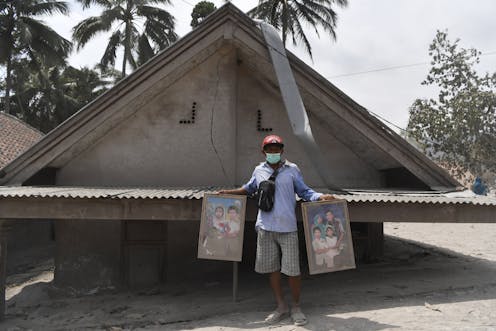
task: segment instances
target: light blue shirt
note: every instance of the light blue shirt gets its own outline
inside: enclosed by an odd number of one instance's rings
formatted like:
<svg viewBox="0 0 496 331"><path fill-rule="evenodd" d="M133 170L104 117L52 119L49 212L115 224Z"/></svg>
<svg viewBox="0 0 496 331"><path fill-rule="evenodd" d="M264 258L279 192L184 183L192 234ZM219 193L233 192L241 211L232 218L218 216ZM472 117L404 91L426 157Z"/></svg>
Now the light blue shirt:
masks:
<svg viewBox="0 0 496 331"><path fill-rule="evenodd" d="M259 210L257 216L256 227L267 231L280 232L292 232L297 231L296 217L295 213L296 201L295 193L301 198L306 201L317 201L322 194L314 191L305 184L301 173L297 165L286 160L279 169L275 185L276 187L273 210L266 212ZM250 194L255 193L260 183L270 177L274 171L267 162L263 162L256 167L250 180L242 187Z"/></svg>

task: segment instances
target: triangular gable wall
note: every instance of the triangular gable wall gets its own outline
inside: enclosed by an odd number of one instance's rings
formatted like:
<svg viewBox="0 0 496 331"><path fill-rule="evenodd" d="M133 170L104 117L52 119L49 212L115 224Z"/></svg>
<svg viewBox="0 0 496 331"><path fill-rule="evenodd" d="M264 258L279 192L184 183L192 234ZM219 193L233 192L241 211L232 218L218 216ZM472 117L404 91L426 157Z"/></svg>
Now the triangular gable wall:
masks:
<svg viewBox="0 0 496 331"><path fill-rule="evenodd" d="M150 186L237 186L248 180L256 163L261 160L260 142L267 133L274 132L285 137L287 156L290 160L297 162L304 171L308 183L322 187L322 183L292 132L278 90L265 88L253 71L240 63L236 48L228 43L199 65L144 104L130 117L108 133L96 143L62 166L57 177L57 185ZM381 174L343 145L324 127L315 121L314 127L324 145L324 149L333 150L328 156L329 163L333 165L334 180L341 186L381 187Z"/></svg>
<svg viewBox="0 0 496 331"><path fill-rule="evenodd" d="M61 168L57 177L57 184L126 185L235 185L241 183L253 167L259 151L259 141L267 132L257 130L257 119L259 109L264 120L261 126L273 125L273 132L282 134L288 140L288 157L301 165L310 184L318 185L320 180L289 130L289 124L284 112L262 36L252 21L232 5L227 4L206 20L202 26L156 57L105 94L72 117L5 169L7 173L1 183L21 183L46 166ZM405 167L432 188L453 188L458 184L424 156L419 153L307 66L290 54L290 60L316 135L330 166L336 169L336 184L345 187L381 187L384 181L379 172L388 168ZM178 123L191 120L193 102L197 102L195 123ZM148 176L137 176L136 182L122 180L125 172L129 179L140 171ZM116 164L122 167L120 171L109 172L102 169L115 169ZM198 168L188 166L198 162L205 167ZM149 135L140 141L141 135ZM147 152L136 155L139 150ZM156 180L167 177L171 180Z"/></svg>

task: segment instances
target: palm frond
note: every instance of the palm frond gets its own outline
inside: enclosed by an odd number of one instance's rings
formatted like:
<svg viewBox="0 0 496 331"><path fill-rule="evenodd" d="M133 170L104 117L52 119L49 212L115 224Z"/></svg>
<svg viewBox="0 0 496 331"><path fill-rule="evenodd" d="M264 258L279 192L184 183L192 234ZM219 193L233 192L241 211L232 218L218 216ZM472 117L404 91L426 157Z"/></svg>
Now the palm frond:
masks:
<svg viewBox="0 0 496 331"><path fill-rule="evenodd" d="M142 65L155 55L155 53L145 33L144 33L139 37L138 44L138 65Z"/></svg>
<svg viewBox="0 0 496 331"><path fill-rule="evenodd" d="M314 2L310 2L306 7L298 3L298 9L304 16L309 23L311 21L307 18L311 16L315 23L315 24L310 23L315 29L318 35L317 26L320 25L330 34L332 39L336 39L335 29L337 24L337 13L330 7L325 6Z"/></svg>
<svg viewBox="0 0 496 331"><path fill-rule="evenodd" d="M156 7L144 6L139 6L137 9L137 15L144 17L148 20L158 21L162 23L164 27L170 30L174 30L175 26L175 18L167 11Z"/></svg>
<svg viewBox="0 0 496 331"><path fill-rule="evenodd" d="M111 35L103 56L102 57L100 61L100 63L104 68L109 67L110 64L113 67L115 65L116 53L117 48L121 45L122 45L122 35L121 31L117 30Z"/></svg>
<svg viewBox="0 0 496 331"><path fill-rule="evenodd" d="M73 38L77 43L77 49L83 48L85 44L98 33L107 31L111 29L112 23L121 18L122 16L120 7L116 7L104 11L100 16L96 16L90 17L78 23L73 29Z"/></svg>
<svg viewBox="0 0 496 331"><path fill-rule="evenodd" d="M26 7L24 11L20 14L28 16L45 15L50 15L58 13L65 14L69 14L69 7L67 2L62 1L58 1L46 0L42 2L33 3L29 6Z"/></svg>
<svg viewBox="0 0 496 331"><path fill-rule="evenodd" d="M164 49L177 40L177 36L174 31L167 28L162 22L154 20L147 20L145 23L145 28L144 32L152 41L158 45L160 49Z"/></svg>
<svg viewBox="0 0 496 331"><path fill-rule="evenodd" d="M32 18L23 17L21 20L29 26L30 31L33 36L33 41L36 37L36 39L44 39L51 44L53 48L59 50L64 53L68 54L71 50L72 46L72 43L60 35L50 27L43 22Z"/></svg>
<svg viewBox="0 0 496 331"><path fill-rule="evenodd" d="M22 19L17 21L17 47L21 48L26 46L27 45L32 41L33 37L33 36L31 32L30 26L23 21Z"/></svg>
<svg viewBox="0 0 496 331"><path fill-rule="evenodd" d="M172 3L172 1L170 0L140 0L144 3L142 4L154 4L171 5Z"/></svg>
<svg viewBox="0 0 496 331"><path fill-rule="evenodd" d="M83 9L87 9L88 8L92 6L90 5L98 5L105 8L112 8L112 0L78 0L76 1L82 4Z"/></svg>
<svg viewBox="0 0 496 331"><path fill-rule="evenodd" d="M63 63L65 59L72 49L72 43L61 36L56 32L42 22L32 18L22 17L19 23L24 23L28 28L31 35L30 43L23 46L30 48L40 57L44 60L54 61L54 63Z"/></svg>
<svg viewBox="0 0 496 331"><path fill-rule="evenodd" d="M295 12L291 12L293 23L291 26L291 32L294 46L295 45L297 45L297 39L302 41L304 45L305 49L306 49L310 56L310 58L314 58L311 50L311 46L305 34L301 24Z"/></svg>
<svg viewBox="0 0 496 331"><path fill-rule="evenodd" d="M259 0L259 4L247 13L251 17L260 19L272 25L282 32L282 39L285 44L287 39L291 37L292 43L297 44L301 41L308 53L312 56L309 42L301 23L306 23L313 28L316 34L319 35L318 27L322 27L332 39L336 38L335 27L336 29L337 15L332 7L337 5L343 7L348 6L348 0Z"/></svg>
<svg viewBox="0 0 496 331"><path fill-rule="evenodd" d="M125 74L127 64L134 68L152 57L155 51L166 47L178 39L174 31L175 27L175 19L169 12L161 8L154 7L153 5L172 5L172 0L77 0L85 8L95 4L105 7L107 9L99 16L91 17L82 21L73 28L73 38L77 43L78 49L82 47L99 32L111 30L113 22L120 21L120 28L114 32L110 38L100 63L101 67L106 68L115 65L116 50L121 46L125 49L122 70ZM142 35L138 32L134 23L139 18L145 18L144 29Z"/></svg>
<svg viewBox="0 0 496 331"><path fill-rule="evenodd" d="M138 15L142 16L146 18L145 27L145 32L154 43L158 45L159 49L164 49L176 41L178 36L174 31L175 25L175 19L170 13L165 10L159 8L147 6L140 6L137 11Z"/></svg>
<svg viewBox="0 0 496 331"><path fill-rule="evenodd" d="M100 32L106 31L108 29L104 25L100 17L94 16L86 19L80 22L75 26L73 28L73 33L72 35L77 44L77 48L78 50L84 46L90 39Z"/></svg>

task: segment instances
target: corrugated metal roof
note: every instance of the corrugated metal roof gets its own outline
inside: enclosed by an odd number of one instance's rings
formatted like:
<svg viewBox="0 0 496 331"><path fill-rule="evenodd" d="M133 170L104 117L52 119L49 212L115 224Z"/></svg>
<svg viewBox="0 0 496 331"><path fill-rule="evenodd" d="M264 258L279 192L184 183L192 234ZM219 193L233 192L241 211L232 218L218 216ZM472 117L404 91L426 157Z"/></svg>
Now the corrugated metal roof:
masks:
<svg viewBox="0 0 496 331"><path fill-rule="evenodd" d="M415 203L438 204L462 204L485 205L492 205L496 206L496 197L478 196L470 191L462 191L449 193L444 192L440 193L424 192L413 193L397 192L350 192L350 195L335 195L338 197L346 200L349 202L379 202L402 203Z"/></svg>
<svg viewBox="0 0 496 331"><path fill-rule="evenodd" d="M0 199L5 198L57 198L104 199L201 199L205 193L214 193L221 189L220 187L163 188L125 188L107 187L103 188L89 187L42 187L20 186L0 186ZM462 204L485 205L496 206L496 197L482 196L478 196L468 190L459 192L409 192L387 191L351 191L346 195L334 195L338 198L351 202L412 203L441 204Z"/></svg>
<svg viewBox="0 0 496 331"><path fill-rule="evenodd" d="M72 198L95 199L201 199L205 193L214 193L221 188L141 188L93 187L42 187L20 186L0 186L0 198L28 197L51 198Z"/></svg>

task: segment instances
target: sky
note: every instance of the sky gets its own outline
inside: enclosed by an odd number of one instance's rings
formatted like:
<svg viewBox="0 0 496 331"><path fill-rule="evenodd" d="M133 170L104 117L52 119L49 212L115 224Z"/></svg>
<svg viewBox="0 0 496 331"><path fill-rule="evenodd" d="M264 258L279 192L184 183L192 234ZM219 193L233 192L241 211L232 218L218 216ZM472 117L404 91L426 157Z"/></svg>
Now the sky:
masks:
<svg viewBox="0 0 496 331"><path fill-rule="evenodd" d="M407 126L410 106L416 98L435 97L436 89L420 85L430 70L428 48L435 36L437 30L447 30L450 40L460 39L460 46L464 48L475 48L482 52L481 61L477 69L482 73L496 71L496 39L493 34L496 29L496 0L462 1L458 0L350 0L346 8L335 7L338 17L336 33L338 38L335 42L322 31L319 38L309 26L308 33L313 53L313 61L305 52L304 48L288 45L288 49L353 99L373 113L388 121L388 125L398 133ZM45 20L51 27L64 37L70 39L72 27L86 17L97 15L102 9L94 7L83 11L80 5L73 0L69 0L71 11L70 16L56 15ZM98 62L103 54L109 35L102 34L98 36L81 49L73 52L68 62L75 67L92 66ZM200 0L172 0L172 5L164 7L176 18L176 32L182 37L190 31L191 12L194 6ZM232 0L233 4L245 12L254 7L258 0ZM217 7L224 5L224 0L213 0ZM119 56L115 64L120 68Z"/></svg>

